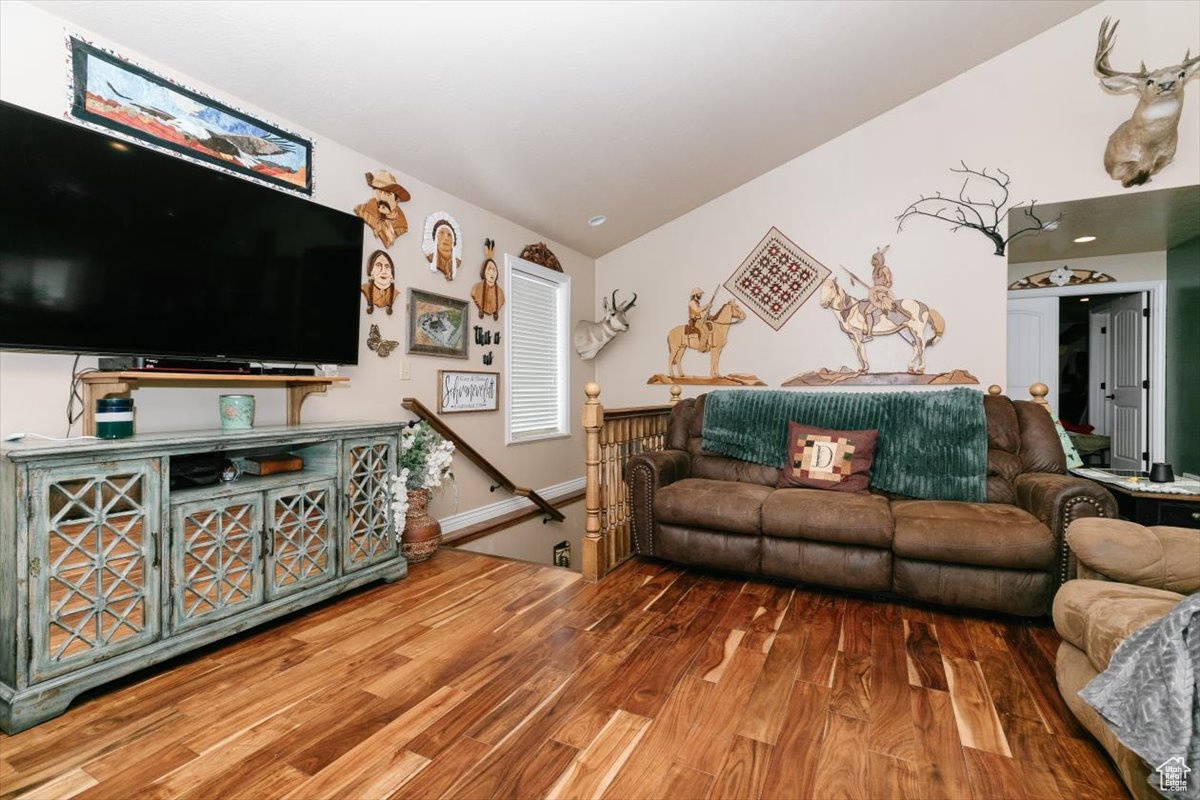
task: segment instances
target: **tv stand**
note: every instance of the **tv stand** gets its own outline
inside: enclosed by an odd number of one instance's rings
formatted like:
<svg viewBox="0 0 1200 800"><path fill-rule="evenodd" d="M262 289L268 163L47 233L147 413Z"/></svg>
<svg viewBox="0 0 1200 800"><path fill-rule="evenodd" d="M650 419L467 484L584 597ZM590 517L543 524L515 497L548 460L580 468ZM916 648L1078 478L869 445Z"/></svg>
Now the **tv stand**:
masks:
<svg viewBox="0 0 1200 800"><path fill-rule="evenodd" d="M0 445L0 730L11 735L58 715L79 693L375 581L395 581L408 573L391 513L392 483L399 456L403 422L359 422L146 434L113 441L27 442ZM263 453L293 453L303 460L302 470L263 476L248 475L215 485L171 488L170 479L181 458L218 453L232 459Z"/></svg>
<svg viewBox="0 0 1200 800"><path fill-rule="evenodd" d="M131 371L86 373L80 377L83 384L83 435L95 434L95 399L113 395L127 395L144 384L191 387L222 384L236 385L246 389L281 385L287 389L287 425L296 425L300 423L301 406L308 395L315 392L325 392L330 384L349 381L347 377L224 374L163 372L155 370L141 371Z"/></svg>

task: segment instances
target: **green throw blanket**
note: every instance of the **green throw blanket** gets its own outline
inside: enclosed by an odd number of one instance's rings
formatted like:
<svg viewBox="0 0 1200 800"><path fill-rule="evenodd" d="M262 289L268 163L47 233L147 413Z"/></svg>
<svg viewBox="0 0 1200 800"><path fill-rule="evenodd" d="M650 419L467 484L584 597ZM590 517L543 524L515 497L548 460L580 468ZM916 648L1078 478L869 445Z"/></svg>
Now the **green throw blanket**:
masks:
<svg viewBox="0 0 1200 800"><path fill-rule="evenodd" d="M719 390L708 393L704 406L703 448L712 452L779 468L785 465L787 449L786 435L788 421L824 428L846 430L878 429L879 433L869 480L872 488L909 497L986 502L987 435L982 392L957 387L948 391L924 392L831 393L743 390Z"/></svg>

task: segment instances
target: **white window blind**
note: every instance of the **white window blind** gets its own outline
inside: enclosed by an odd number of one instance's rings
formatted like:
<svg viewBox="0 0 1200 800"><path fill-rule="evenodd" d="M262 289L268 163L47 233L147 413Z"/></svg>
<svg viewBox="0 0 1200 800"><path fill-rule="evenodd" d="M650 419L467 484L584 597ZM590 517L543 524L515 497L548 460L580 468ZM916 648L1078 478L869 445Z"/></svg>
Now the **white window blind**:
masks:
<svg viewBox="0 0 1200 800"><path fill-rule="evenodd" d="M517 442L569 434L566 416L566 311L568 304L569 277L521 260L509 257L508 289L507 293L509 330L506 364L509 372L508 441Z"/></svg>

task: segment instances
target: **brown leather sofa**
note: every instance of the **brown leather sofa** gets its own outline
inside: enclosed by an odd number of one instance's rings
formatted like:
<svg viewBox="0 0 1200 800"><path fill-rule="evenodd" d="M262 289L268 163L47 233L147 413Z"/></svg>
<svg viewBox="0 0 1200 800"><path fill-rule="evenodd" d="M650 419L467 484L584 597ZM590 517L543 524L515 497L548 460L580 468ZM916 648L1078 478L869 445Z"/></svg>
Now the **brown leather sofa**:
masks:
<svg viewBox="0 0 1200 800"><path fill-rule="evenodd" d="M632 491L634 552L687 564L871 593L884 593L927 602L1034 616L1047 615L1055 591L1067 575L1068 557L1062 534L1073 519L1090 516L1115 517L1117 504L1099 484L1066 475L1064 455L1051 418L1040 405L999 396L984 396L988 443L987 503L920 500L799 488L775 489L780 470L705 452L700 445L705 395L679 402L672 411L664 450L638 454L630 460L627 474Z"/></svg>
<svg viewBox="0 0 1200 800"><path fill-rule="evenodd" d="M1169 527L1146 527L1123 520L1082 519L1071 525L1066 536L1077 566L1077 578L1064 584L1053 602L1053 623L1063 640L1056 657L1056 682L1069 709L1109 753L1131 794L1140 800L1161 797L1146 780L1153 768L1119 742L1101 716L1078 696L1078 692L1106 667L1117 646L1130 634L1169 613L1186 595L1200 590L1200 531Z"/></svg>

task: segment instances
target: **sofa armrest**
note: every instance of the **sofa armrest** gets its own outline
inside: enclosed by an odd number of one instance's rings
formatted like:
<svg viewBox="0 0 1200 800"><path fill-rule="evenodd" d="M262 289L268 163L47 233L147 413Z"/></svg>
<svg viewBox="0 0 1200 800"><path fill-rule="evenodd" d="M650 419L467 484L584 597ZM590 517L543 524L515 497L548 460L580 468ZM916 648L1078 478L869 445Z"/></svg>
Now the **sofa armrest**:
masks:
<svg viewBox="0 0 1200 800"><path fill-rule="evenodd" d="M1080 577L1107 580L1187 594L1200 590L1200 531L1170 527L1147 527L1125 520L1081 519L1072 524L1067 531L1067 541L1079 565Z"/></svg>
<svg viewBox="0 0 1200 800"><path fill-rule="evenodd" d="M1033 515L1049 528L1055 539L1058 553L1056 575L1059 585L1074 576L1075 566L1065 535L1067 528L1074 520L1089 517L1116 518L1118 505L1110 492L1098 483L1069 475L1054 473L1032 472L1018 475L1014 482L1016 505Z"/></svg>
<svg viewBox="0 0 1200 800"><path fill-rule="evenodd" d="M632 548L634 553L652 556L656 554L657 530L654 515L654 500L657 490L690 475L690 454L682 450L662 450L636 454L628 461L628 479L631 491L631 520Z"/></svg>

